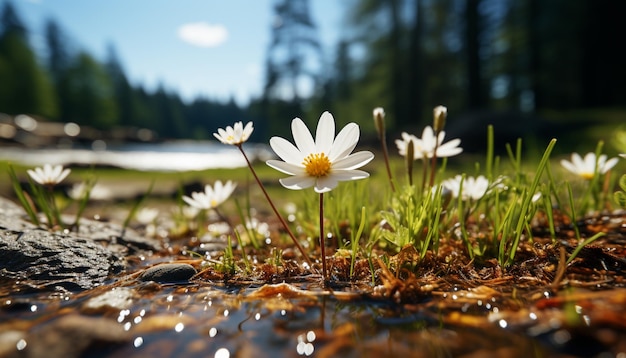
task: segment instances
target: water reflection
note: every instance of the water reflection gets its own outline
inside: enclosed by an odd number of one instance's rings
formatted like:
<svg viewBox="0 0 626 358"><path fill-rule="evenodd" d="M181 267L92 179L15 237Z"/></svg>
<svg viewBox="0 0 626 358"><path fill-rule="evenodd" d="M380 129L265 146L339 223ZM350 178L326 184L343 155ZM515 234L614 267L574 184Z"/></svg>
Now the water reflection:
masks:
<svg viewBox="0 0 626 358"><path fill-rule="evenodd" d="M219 357L242 356L268 357L281 356L340 356L348 352L356 356L411 356L417 354L428 356L454 356L468 353L475 347L515 353L511 356L522 356L544 351L532 337L546 337L553 346L565 346L575 342L578 334L565 324L564 320L544 310L506 310L508 297L500 294L497 299L488 296L485 290L456 290L424 304L403 306L372 300L339 298L320 291L310 291L306 294L290 291L294 296L288 297L286 289L280 297L277 292L253 299L250 294L261 290L255 289L222 289L220 284L205 283L187 286L183 288L164 285L133 297L132 307L124 309L101 306L101 316L115 323L128 335L128 341L116 351L114 356L152 356ZM49 305L33 302L22 313L27 320L33 321L33 315L48 317L59 307L48 310ZM572 312L580 316L587 327L593 323L593 312L580 305L573 305ZM88 314L86 302L72 298L66 305L65 315L70 308L81 314ZM24 350L37 343L24 336L14 341L13 349ZM134 290L140 287L130 283L125 289ZM462 314L460 309L467 305L471 307Z"/></svg>
<svg viewBox="0 0 626 358"><path fill-rule="evenodd" d="M52 165L61 165L108 166L147 171L182 171L201 170L217 168L234 168L246 166L246 162L236 148L221 145L215 142L197 141L176 141L153 144L128 144L109 146L103 142L98 142L97 146L92 148L54 148L36 149L9 147L3 148L0 152L0 160L4 160L32 166L38 166L48 163ZM251 153L252 159L264 160L270 158L271 153L266 146L250 144L247 152Z"/></svg>

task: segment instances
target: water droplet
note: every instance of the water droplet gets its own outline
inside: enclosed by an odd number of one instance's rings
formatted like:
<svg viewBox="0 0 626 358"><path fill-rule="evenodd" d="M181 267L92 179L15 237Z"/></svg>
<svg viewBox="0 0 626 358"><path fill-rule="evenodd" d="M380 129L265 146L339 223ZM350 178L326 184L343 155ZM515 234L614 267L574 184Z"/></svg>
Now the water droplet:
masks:
<svg viewBox="0 0 626 358"><path fill-rule="evenodd" d="M166 299L167 302L172 302L174 298L173 299L173 295L168 295Z"/></svg>
<svg viewBox="0 0 626 358"><path fill-rule="evenodd" d="M566 330L562 329L555 332L552 337L553 342L559 345L561 345L565 344L569 341L571 340L571 333Z"/></svg>
<svg viewBox="0 0 626 358"><path fill-rule="evenodd" d="M215 337L216 336L218 332L216 328L215 327L211 327L213 328L210 328L209 332L209 336L211 337Z"/></svg>
<svg viewBox="0 0 626 358"><path fill-rule="evenodd" d="M26 348L27 344L27 342L23 339L21 339L17 342L16 347L18 351L20 351Z"/></svg>
<svg viewBox="0 0 626 358"><path fill-rule="evenodd" d="M142 317L138 316L136 317L135 317L133 321L135 324L139 324L142 320Z"/></svg>
<svg viewBox="0 0 626 358"><path fill-rule="evenodd" d="M129 331L132 325L130 322L126 322L123 327L123 328L125 331Z"/></svg>
<svg viewBox="0 0 626 358"><path fill-rule="evenodd" d="M537 313L531 312L529 314L530 319L535 320L538 318L536 314Z"/></svg>
<svg viewBox="0 0 626 358"><path fill-rule="evenodd" d="M255 320L258 320L256 321L260 320L261 316L261 315L260 313L256 313L255 316Z"/></svg>
<svg viewBox="0 0 626 358"><path fill-rule="evenodd" d="M133 346L136 348L140 347L143 343L143 338L141 337L137 337L133 342Z"/></svg>
<svg viewBox="0 0 626 358"><path fill-rule="evenodd" d="M575 305L575 309L576 313L580 315L582 312L582 307L578 305Z"/></svg>
<svg viewBox="0 0 626 358"><path fill-rule="evenodd" d="M219 348L216 352L214 357L217 358L228 358L230 357L230 353L228 349L226 348Z"/></svg>
<svg viewBox="0 0 626 358"><path fill-rule="evenodd" d="M176 332L180 332L183 331L184 327L184 324L181 322L177 324L176 325L174 329Z"/></svg>
<svg viewBox="0 0 626 358"><path fill-rule="evenodd" d="M316 336L315 332L311 331L309 331L308 333L307 331L307 336L306 336L308 341L311 342L315 341L316 337Z"/></svg>
<svg viewBox="0 0 626 358"><path fill-rule="evenodd" d="M590 326L591 321L589 316L587 315L583 315L582 318L587 326Z"/></svg>
<svg viewBox="0 0 626 358"><path fill-rule="evenodd" d="M503 319L501 319L500 321L499 319L499 323L498 321L500 327L502 328L506 328L508 325L507 321Z"/></svg>
<svg viewBox="0 0 626 358"><path fill-rule="evenodd" d="M224 310L223 316L224 315L226 318L229 314L229 310Z"/></svg>
<svg viewBox="0 0 626 358"><path fill-rule="evenodd" d="M32 304L30 308L31 312L36 312L38 308L37 305Z"/></svg>

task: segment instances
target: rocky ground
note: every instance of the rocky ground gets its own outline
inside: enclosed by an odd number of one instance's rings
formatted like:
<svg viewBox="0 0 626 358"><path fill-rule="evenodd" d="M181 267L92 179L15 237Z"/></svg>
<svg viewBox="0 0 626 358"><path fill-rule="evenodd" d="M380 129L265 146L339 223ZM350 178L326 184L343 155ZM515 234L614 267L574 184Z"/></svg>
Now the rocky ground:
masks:
<svg viewBox="0 0 626 358"><path fill-rule="evenodd" d="M318 260L312 269L303 268L293 250L284 250L282 266L272 265L265 260L271 251L248 251L254 259L252 271L228 274L185 253L194 241L168 242L144 236L113 223L83 219L77 231L52 232L30 224L20 206L0 197L0 356L16 357L147 356L214 356L219 352L240 356L339 356L496 356L517 357L540 356L619 356L626 352L626 294L625 284L626 250L626 216L624 212L584 219L578 225L585 236L604 230L607 236L586 249L568 266L563 258L574 250L570 222L558 217L561 244L542 239L541 217L535 223L535 243L521 246L517 264L505 273L493 262L472 263L457 255L463 250L452 241L443 241L439 256L429 255L418 264L413 258L416 254L408 248L391 259L415 264L411 271L391 272L380 262L357 261L354 278L350 281L348 260L337 255L328 260L333 282L327 290L321 286ZM374 268L375 283L370 282ZM449 257L459 257L452 264Z"/></svg>

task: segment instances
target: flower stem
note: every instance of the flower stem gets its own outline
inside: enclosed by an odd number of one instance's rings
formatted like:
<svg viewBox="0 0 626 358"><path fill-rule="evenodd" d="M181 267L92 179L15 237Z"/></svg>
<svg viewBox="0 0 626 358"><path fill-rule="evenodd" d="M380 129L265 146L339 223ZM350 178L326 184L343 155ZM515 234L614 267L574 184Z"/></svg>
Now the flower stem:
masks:
<svg viewBox="0 0 626 358"><path fill-rule="evenodd" d="M384 131L381 131L379 138L381 142L381 145L385 163L388 177L392 192L396 192L395 187L393 181L392 175L389 162L388 153L386 142L386 136Z"/></svg>
<svg viewBox="0 0 626 358"><path fill-rule="evenodd" d="M436 129L435 134L435 145L433 155L431 160L430 177L429 186L433 188L435 176L435 172L437 161L437 152L439 145L439 135L440 131Z"/></svg>
<svg viewBox="0 0 626 358"><path fill-rule="evenodd" d="M244 157L255 179L262 191L271 207L284 228L288 233L290 237L305 259L311 269L313 264L302 247L298 242L295 236L283 218L278 211L266 190L264 186L258 177L255 171L243 149L241 144L237 145L237 146Z"/></svg>
<svg viewBox="0 0 626 358"><path fill-rule="evenodd" d="M319 198L319 205L320 217L319 221L320 229L319 227L320 243L322 265L323 285L326 286L327 284L326 256L325 252L324 225L324 212L323 197L323 193L320 193Z"/></svg>

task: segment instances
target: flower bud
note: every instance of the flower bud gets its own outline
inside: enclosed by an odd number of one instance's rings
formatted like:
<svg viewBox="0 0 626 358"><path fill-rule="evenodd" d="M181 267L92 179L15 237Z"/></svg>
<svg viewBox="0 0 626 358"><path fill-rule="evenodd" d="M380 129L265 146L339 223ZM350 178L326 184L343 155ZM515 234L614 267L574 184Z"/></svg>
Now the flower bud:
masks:
<svg viewBox="0 0 626 358"><path fill-rule="evenodd" d="M438 133L442 131L445 125L445 123L447 115L447 108L444 106L439 106L435 107L433 111L434 118L433 123L433 128L436 133Z"/></svg>
<svg viewBox="0 0 626 358"><path fill-rule="evenodd" d="M385 113L383 108L382 107L378 107L373 110L373 115L376 128L377 132L378 132L379 136L382 136L385 131L385 126L384 121Z"/></svg>

